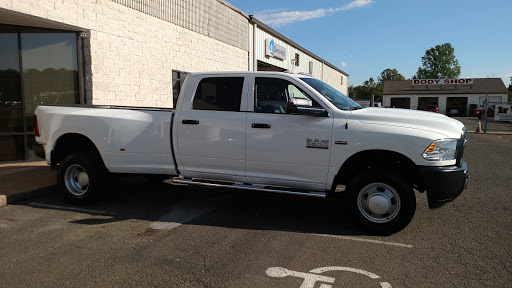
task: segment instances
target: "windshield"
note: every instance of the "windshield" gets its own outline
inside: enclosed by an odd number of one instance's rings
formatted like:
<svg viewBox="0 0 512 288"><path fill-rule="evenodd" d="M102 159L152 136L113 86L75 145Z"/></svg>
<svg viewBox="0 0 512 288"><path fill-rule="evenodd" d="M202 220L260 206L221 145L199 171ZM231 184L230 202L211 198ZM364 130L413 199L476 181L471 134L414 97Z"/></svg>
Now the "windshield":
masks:
<svg viewBox="0 0 512 288"><path fill-rule="evenodd" d="M342 93L325 83L317 79L313 78L299 78L308 84L321 94L334 105L338 108L342 110L350 110L361 109L362 107L354 101Z"/></svg>

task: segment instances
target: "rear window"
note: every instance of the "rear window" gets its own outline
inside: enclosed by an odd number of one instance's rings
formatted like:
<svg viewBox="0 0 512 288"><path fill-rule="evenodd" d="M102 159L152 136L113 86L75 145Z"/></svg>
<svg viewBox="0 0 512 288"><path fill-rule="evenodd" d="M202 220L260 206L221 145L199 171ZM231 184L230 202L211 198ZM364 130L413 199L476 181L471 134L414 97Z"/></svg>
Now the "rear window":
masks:
<svg viewBox="0 0 512 288"><path fill-rule="evenodd" d="M206 78L201 80L195 94L192 109L203 110L232 111L239 112L241 101L244 77L215 77L213 78Z"/></svg>

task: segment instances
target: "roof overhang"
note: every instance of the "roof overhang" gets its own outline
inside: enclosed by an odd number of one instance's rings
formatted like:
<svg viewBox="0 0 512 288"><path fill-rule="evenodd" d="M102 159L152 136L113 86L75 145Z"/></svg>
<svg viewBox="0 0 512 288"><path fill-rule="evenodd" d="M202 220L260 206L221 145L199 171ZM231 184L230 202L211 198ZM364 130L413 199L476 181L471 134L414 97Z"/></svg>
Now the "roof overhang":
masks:
<svg viewBox="0 0 512 288"><path fill-rule="evenodd" d="M84 31L88 31L88 29L81 27L71 25L67 24L61 23L37 16L27 14L23 13L2 8L0 8L0 24L16 25L21 26L36 27L53 29L75 31L80 32Z"/></svg>

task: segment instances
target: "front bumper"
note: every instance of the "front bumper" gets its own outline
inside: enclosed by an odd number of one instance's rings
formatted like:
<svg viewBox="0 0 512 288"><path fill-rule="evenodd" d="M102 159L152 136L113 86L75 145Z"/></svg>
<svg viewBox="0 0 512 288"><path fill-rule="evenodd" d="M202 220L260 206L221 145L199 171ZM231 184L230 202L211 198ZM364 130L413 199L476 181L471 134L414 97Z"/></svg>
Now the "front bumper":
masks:
<svg viewBox="0 0 512 288"><path fill-rule="evenodd" d="M456 198L466 189L469 179L468 170L468 166L466 162L462 161L460 167L458 166L430 167L424 166L419 167L419 172L423 180L423 186L427 192L428 204L430 209L434 209L442 207L443 205L452 201Z"/></svg>

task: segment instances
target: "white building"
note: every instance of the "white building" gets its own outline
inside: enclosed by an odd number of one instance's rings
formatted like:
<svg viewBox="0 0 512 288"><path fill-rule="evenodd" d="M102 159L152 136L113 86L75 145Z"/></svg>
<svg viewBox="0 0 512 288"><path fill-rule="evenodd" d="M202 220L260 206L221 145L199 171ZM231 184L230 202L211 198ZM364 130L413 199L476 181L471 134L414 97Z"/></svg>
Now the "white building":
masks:
<svg viewBox="0 0 512 288"><path fill-rule="evenodd" d="M249 53L250 65L249 70L254 71L283 71L288 70L297 73L301 72L310 74L335 88L346 95L348 95L348 74L337 67L305 49L296 43L274 30L250 15L249 44Z"/></svg>
<svg viewBox="0 0 512 288"><path fill-rule="evenodd" d="M383 106L422 110L428 105L436 105L439 109L439 113L448 114L451 109L456 109L460 115L471 116L471 111L482 105L484 99L488 96L490 102L507 102L508 92L501 78L467 78L465 79L427 79L405 80L397 80L385 81L383 92Z"/></svg>

